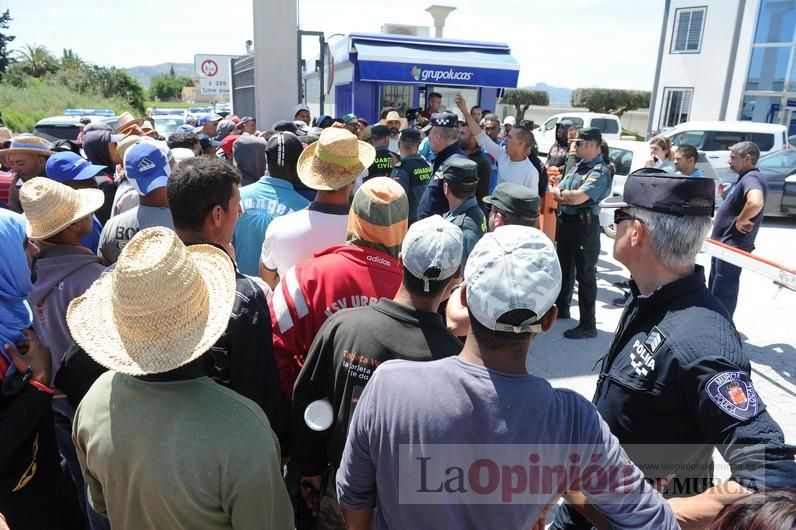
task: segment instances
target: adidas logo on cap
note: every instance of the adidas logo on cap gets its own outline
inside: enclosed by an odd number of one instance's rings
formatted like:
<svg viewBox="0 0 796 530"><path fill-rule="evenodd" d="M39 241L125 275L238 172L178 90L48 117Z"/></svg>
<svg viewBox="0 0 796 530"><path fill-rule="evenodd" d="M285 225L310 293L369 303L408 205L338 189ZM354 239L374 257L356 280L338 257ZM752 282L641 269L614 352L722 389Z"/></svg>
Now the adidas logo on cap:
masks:
<svg viewBox="0 0 796 530"><path fill-rule="evenodd" d="M155 168L156 167L154 162L147 158L143 158L137 165L137 169L139 173L144 173Z"/></svg>

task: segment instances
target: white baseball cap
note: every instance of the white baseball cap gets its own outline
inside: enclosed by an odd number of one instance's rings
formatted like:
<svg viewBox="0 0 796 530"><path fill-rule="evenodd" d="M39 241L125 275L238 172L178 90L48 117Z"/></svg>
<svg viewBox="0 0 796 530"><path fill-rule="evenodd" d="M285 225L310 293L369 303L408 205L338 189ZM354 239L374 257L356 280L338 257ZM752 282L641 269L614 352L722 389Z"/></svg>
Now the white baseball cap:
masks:
<svg viewBox="0 0 796 530"><path fill-rule="evenodd" d="M460 228L438 215L433 215L412 224L407 233L402 244L401 255L404 267L415 277L424 280L424 291L429 292L428 280L439 280L451 278L460 266L463 252L463 237Z"/></svg>

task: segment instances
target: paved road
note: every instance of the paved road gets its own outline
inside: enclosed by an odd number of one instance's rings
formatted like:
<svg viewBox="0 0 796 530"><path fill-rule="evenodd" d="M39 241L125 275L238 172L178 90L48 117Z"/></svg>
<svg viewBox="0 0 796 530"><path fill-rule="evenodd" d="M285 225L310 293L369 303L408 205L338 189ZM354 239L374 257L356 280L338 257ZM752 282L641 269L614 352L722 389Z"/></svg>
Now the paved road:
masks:
<svg viewBox="0 0 796 530"><path fill-rule="evenodd" d="M741 277L739 302L735 317L736 326L744 339L744 347L752 362L754 384L772 416L779 422L789 443L796 443L796 370L796 292L781 288L754 273L744 272ZM550 380L554 386L570 388L591 399L596 383L595 362L607 351L622 310L611 305L611 301L622 293L610 283L627 276L627 270L612 257L612 240L603 235L601 256L598 265L598 291L597 314L599 334L595 339L576 341L563 339L562 332L577 323L573 320L559 320L551 331L540 336L532 346L528 361L529 371ZM796 218L786 219L766 219L758 235L756 254L796 269ZM698 260L709 272L709 256L700 253ZM576 301L573 300L572 314L576 319L578 311Z"/></svg>

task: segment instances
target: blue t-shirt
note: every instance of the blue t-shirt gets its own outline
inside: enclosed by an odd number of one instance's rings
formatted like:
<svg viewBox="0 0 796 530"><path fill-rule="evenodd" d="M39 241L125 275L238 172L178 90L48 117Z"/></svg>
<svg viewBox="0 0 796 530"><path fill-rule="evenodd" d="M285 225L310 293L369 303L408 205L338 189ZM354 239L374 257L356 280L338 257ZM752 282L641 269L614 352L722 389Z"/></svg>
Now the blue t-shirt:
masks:
<svg viewBox="0 0 796 530"><path fill-rule="evenodd" d="M92 231L81 239L81 244L96 254L98 251L100 240L100 236L102 232L103 226L96 216L92 214Z"/></svg>
<svg viewBox="0 0 796 530"><path fill-rule="evenodd" d="M303 209L308 205L309 201L296 192L291 183L283 179L265 176L256 182L241 188L241 207L243 212L236 225L233 237L233 245L235 250L238 267L241 273L255 277L259 275L259 262L266 230L271 221L277 217L295 211Z"/></svg>
<svg viewBox="0 0 796 530"><path fill-rule="evenodd" d="M337 477L337 494L342 506L353 509L377 508L377 529L398 528L531 528L545 507L567 489L580 489L615 528L678 529L672 509L643 479L642 473L629 460L591 403L572 391L552 388L548 381L529 374L506 374L468 363L455 356L432 362L388 361L380 365L365 387L354 412ZM587 474L596 468L621 474L621 481L606 481L596 489L583 485ZM582 459L583 465L571 467L573 455ZM562 473L555 480L540 478L554 474L557 467Z"/></svg>
<svg viewBox="0 0 796 530"><path fill-rule="evenodd" d="M735 226L737 218L746 204L746 196L749 191L756 189L762 192L765 200L767 196L768 187L766 181L756 167L739 178L726 194L724 201L715 214L714 225L711 238L749 252L754 251L754 242L763 218L765 207L752 219L753 229L748 233L740 233Z"/></svg>

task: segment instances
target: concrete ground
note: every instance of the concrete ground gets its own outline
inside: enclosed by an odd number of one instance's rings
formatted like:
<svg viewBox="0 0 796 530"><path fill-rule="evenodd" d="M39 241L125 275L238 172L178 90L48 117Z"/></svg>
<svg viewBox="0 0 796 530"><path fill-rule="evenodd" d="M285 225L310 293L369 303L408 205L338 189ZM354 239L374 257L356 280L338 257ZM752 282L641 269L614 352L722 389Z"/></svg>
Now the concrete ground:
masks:
<svg viewBox="0 0 796 530"><path fill-rule="evenodd" d="M746 271L742 274L738 307L735 314L735 322L744 342L744 347L753 364L752 380L757 391L770 413L783 429L787 443L796 444L796 354L796 292L777 286L770 281L752 272ZM528 359L529 372L550 379L552 386L573 389L591 400L595 388L598 368L594 364L608 349L623 309L610 304L622 292L611 283L628 277L627 270L612 257L613 240L603 235L601 255L598 264L597 338L575 341L563 339L563 331L577 324L576 320L558 320L553 329L539 337L532 346ZM796 218L784 219L766 218L757 237L755 254L796 269ZM709 271L709 256L700 253L698 260ZM577 293L571 310L573 318L578 317Z"/></svg>

